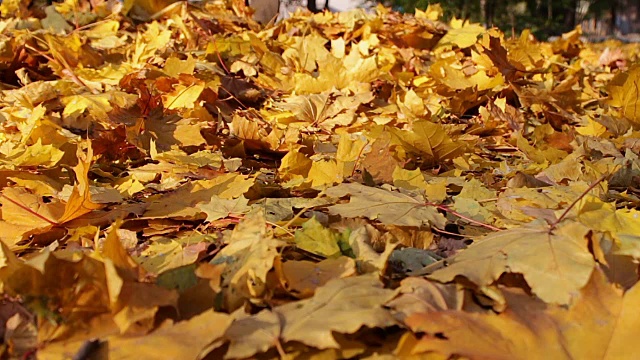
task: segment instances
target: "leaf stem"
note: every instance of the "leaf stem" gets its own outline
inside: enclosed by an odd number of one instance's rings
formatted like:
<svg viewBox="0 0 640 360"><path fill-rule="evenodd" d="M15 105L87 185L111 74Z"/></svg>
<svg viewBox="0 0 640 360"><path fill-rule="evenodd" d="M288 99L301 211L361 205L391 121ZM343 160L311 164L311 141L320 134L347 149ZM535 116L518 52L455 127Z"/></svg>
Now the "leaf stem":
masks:
<svg viewBox="0 0 640 360"><path fill-rule="evenodd" d="M10 198L3 194L0 194L0 198L1 197L7 200L17 206L23 210L44 221L45 221L54 226L58 225L58 223L47 218L40 214L39 214L26 206Z"/></svg>
<svg viewBox="0 0 640 360"><path fill-rule="evenodd" d="M360 161L360 159L364 150L367 146L369 144L369 140L367 139L366 143L364 145L360 150L354 163L354 167L352 171L351 176L352 177L354 176Z"/></svg>
<svg viewBox="0 0 640 360"><path fill-rule="evenodd" d="M432 227L432 230L440 234L450 235L452 236L466 238L471 238L471 236L467 235L450 232L441 229L435 228L437 227Z"/></svg>
<svg viewBox="0 0 640 360"><path fill-rule="evenodd" d="M584 192L570 204L556 221L550 225L549 231L552 231L567 215L572 208L588 193L597 185L601 182L609 175L603 174L596 180L591 184L589 186Z"/></svg>
<svg viewBox="0 0 640 360"><path fill-rule="evenodd" d="M284 349L280 340L280 338L276 338L274 342L276 344L274 344L281 360L284 360L288 358L288 357Z"/></svg>
<svg viewBox="0 0 640 360"><path fill-rule="evenodd" d="M230 74L232 72L230 72L221 56L220 52L219 52L216 39L213 37L212 36L213 41L211 42L213 43L215 52L222 68L225 70L226 74Z"/></svg>
<svg viewBox="0 0 640 360"><path fill-rule="evenodd" d="M427 205L435 207L443 211L447 212L464 220L479 226L487 228L494 231L499 231L503 230L503 229L475 220L447 207L449 206L444 205L431 203L427 203Z"/></svg>
<svg viewBox="0 0 640 360"><path fill-rule="evenodd" d="M93 94L98 94L97 90L90 87L81 79L75 74L68 63L63 59L56 59L54 55L50 56L43 52L25 43L25 48L26 48L35 52L42 56L48 60L55 63L66 70L68 74L75 83L86 88Z"/></svg>

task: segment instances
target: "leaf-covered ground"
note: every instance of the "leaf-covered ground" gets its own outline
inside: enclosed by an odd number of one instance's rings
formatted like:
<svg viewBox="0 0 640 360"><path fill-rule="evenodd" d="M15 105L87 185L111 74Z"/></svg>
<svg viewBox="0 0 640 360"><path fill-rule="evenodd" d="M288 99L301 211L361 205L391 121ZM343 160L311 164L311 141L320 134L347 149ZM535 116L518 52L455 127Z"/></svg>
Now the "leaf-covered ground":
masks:
<svg viewBox="0 0 640 360"><path fill-rule="evenodd" d="M338 358L639 359L640 290L637 261L640 257L640 127L638 45L582 43L580 28L551 43L539 42L527 32L509 39L499 31L457 20L442 24L438 5L409 16L380 7L376 13L309 14L302 11L266 29L253 21L244 2L177 3L143 22L124 16L131 1L67 1L44 8L28 8L19 0L3 0L0 36L0 156L1 206L0 309L5 357L53 359L240 359L244 358L329 359Z"/></svg>

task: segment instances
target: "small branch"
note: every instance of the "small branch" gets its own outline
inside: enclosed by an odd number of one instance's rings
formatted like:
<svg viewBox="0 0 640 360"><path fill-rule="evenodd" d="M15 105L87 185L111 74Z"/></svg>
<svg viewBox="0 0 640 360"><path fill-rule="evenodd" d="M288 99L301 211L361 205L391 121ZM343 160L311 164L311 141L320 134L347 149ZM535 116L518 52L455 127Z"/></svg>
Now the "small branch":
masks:
<svg viewBox="0 0 640 360"><path fill-rule="evenodd" d="M275 346L281 360L284 360L288 358L279 338L278 338L274 340L275 344Z"/></svg>
<svg viewBox="0 0 640 360"><path fill-rule="evenodd" d="M74 20L73 18L74 24L74 28L76 31L79 27L78 18L78 2L73 2L73 6Z"/></svg>
<svg viewBox="0 0 640 360"><path fill-rule="evenodd" d="M27 44L24 47L35 52L42 56L48 60L55 63L66 70L68 74L75 83L86 88L93 94L99 94L96 90L90 87L81 79L75 74L69 65L64 59L59 60L54 57L50 56L43 52Z"/></svg>
<svg viewBox="0 0 640 360"><path fill-rule="evenodd" d="M107 22L112 21L112 19L103 19L105 20L98 21L82 26L77 27L71 32L76 32L88 29Z"/></svg>
<svg viewBox="0 0 640 360"><path fill-rule="evenodd" d="M244 110L248 109L248 106L247 106L240 100L230 92L230 91L220 84L219 87L226 91L229 96L228 98L222 99L219 98L218 100L222 102L229 101L227 100L232 99L235 100Z"/></svg>
<svg viewBox="0 0 640 360"><path fill-rule="evenodd" d="M368 138L366 142L360 150L355 161L353 171L352 169L351 177L353 177L354 176L356 171L361 157L364 150L367 146L369 143L369 141Z"/></svg>
<svg viewBox="0 0 640 360"><path fill-rule="evenodd" d="M471 238L471 236L467 235L450 232L441 229L435 228L437 227L432 227L432 230L437 233L442 234L449 235L457 237L467 238Z"/></svg>
<svg viewBox="0 0 640 360"><path fill-rule="evenodd" d="M484 227L494 231L501 231L502 229L473 219L468 217L449 208L449 207L445 205L441 205L430 203L425 204L431 206L432 206L449 213L462 219L466 221L482 227Z"/></svg>
<svg viewBox="0 0 640 360"><path fill-rule="evenodd" d="M498 198L490 198L488 199L476 200L478 203L483 204L481 203L493 202L498 201Z"/></svg>
<svg viewBox="0 0 640 360"><path fill-rule="evenodd" d="M230 74L231 73L225 64L218 49L216 39L212 36L213 43L216 54L222 68L225 70L226 74Z"/></svg>
<svg viewBox="0 0 640 360"><path fill-rule="evenodd" d="M193 83L187 87L174 98L166 107L167 108L171 107L181 96L185 94L187 90L191 89L191 88L197 84Z"/></svg>
<svg viewBox="0 0 640 360"><path fill-rule="evenodd" d="M601 182L609 175L605 174L601 176L591 184L590 185L581 195L572 202L569 206L554 223L550 225L550 229L549 230L550 232L566 217L570 210L596 186Z"/></svg>
<svg viewBox="0 0 640 360"><path fill-rule="evenodd" d="M295 234L290 231L286 228L273 222L267 221L266 220L266 224L279 229L283 231L289 235L293 237L295 237Z"/></svg>
<svg viewBox="0 0 640 360"><path fill-rule="evenodd" d="M298 219L307 211L315 207L316 206L307 206L301 210L291 219L282 227L287 228L288 228ZM322 194L323 195L324 192L322 192L318 195L319 198Z"/></svg>

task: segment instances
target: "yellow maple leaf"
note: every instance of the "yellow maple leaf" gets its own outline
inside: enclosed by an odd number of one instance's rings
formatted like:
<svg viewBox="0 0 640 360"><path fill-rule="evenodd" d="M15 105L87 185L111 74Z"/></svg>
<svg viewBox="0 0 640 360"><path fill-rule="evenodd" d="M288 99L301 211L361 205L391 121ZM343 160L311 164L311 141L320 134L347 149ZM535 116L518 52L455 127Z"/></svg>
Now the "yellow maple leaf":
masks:
<svg viewBox="0 0 640 360"><path fill-rule="evenodd" d="M479 36L483 34L486 30L484 27L478 24L473 24L469 23L464 20L453 18L450 23L451 28L444 37L441 38L438 44L439 47L450 45L448 46L454 45L462 49L469 47L476 43Z"/></svg>
<svg viewBox="0 0 640 360"><path fill-rule="evenodd" d="M466 358L505 359L633 359L640 356L638 347L628 345L635 340L635 331L640 323L636 310L640 302L640 286L636 285L624 293L616 285L608 283L601 271L596 270L585 288L576 294L577 300L570 306L551 306L538 302L520 291L508 291L509 305L506 311L500 314L458 311L430 311L413 314L406 319L406 323L414 332L424 334L419 339L403 341L399 353L416 355L425 352L436 352L446 357L461 356Z"/></svg>
<svg viewBox="0 0 640 360"><path fill-rule="evenodd" d="M76 178L77 184L73 187L71 195L67 201L64 213L56 220L61 224L77 218L92 211L103 207L105 205L94 203L91 199L90 185L88 175L93 159L93 152L91 142L87 142L87 151L86 155L79 147L78 152L78 164L73 168Z"/></svg>
<svg viewBox="0 0 640 360"><path fill-rule="evenodd" d="M640 122L640 65L634 65L629 70L615 76L610 82L607 87L609 94L609 104L620 109L622 116L634 122Z"/></svg>
<svg viewBox="0 0 640 360"><path fill-rule="evenodd" d="M576 292L586 285L595 266L595 261L588 248L587 234L589 229L580 223L574 222L561 223L552 231L547 224L538 220L525 226L491 234L480 239L466 250L448 260L448 267L435 271L429 278L445 282L450 281L457 276L462 276L480 286L486 286L494 283L504 273L518 273L523 275L533 293L546 302L561 304L568 304Z"/></svg>
<svg viewBox="0 0 640 360"><path fill-rule="evenodd" d="M165 108L173 110L176 109L183 109L181 108L193 109L196 105L197 100L204 89L204 84L194 84L187 86L179 84L175 86L175 87L173 92L163 95L163 103L165 104Z"/></svg>
<svg viewBox="0 0 640 360"><path fill-rule="evenodd" d="M24 150L18 149L15 150L16 153L10 157L11 163L16 166L33 167L39 166L46 167L53 167L61 160L64 155L63 151L52 145L43 145L41 139L38 139L36 143L30 146L27 146Z"/></svg>

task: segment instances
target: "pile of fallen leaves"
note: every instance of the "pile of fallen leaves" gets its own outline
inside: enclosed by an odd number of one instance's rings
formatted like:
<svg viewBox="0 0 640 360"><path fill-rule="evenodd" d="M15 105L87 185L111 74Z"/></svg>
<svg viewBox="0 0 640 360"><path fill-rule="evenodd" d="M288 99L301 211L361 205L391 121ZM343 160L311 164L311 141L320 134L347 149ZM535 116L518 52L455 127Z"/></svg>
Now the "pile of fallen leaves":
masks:
<svg viewBox="0 0 640 360"><path fill-rule="evenodd" d="M443 24L438 5L408 16L379 7L374 14L358 10L341 14L300 12L266 29L254 22L243 0L174 4L142 19L131 15L136 2L69 0L42 8L21 0L4 0L0 8L0 165L0 277L3 350L5 358L80 359L362 358L399 357L518 359L637 359L640 354L635 338L640 330L638 259L640 255L640 123L638 45L583 43L580 27L551 43L539 42L526 30L518 39L456 19Z"/></svg>

